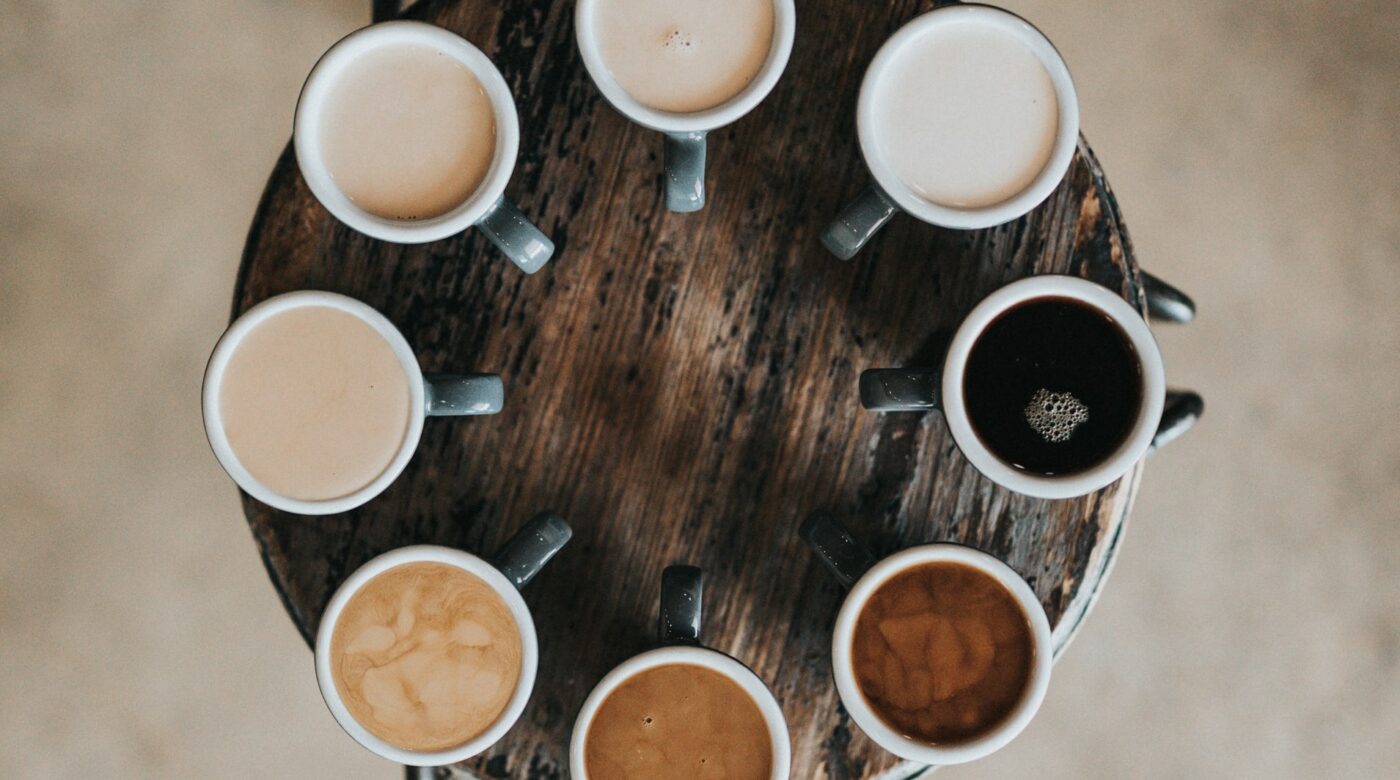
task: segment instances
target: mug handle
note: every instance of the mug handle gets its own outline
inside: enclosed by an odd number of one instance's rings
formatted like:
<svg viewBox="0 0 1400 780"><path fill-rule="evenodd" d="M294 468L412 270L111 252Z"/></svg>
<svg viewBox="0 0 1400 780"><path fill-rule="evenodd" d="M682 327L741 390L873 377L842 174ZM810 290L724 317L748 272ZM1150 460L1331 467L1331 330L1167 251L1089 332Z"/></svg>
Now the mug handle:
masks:
<svg viewBox="0 0 1400 780"><path fill-rule="evenodd" d="M1186 325L1194 319L1196 312L1194 301L1182 291L1151 274L1142 271L1141 276L1148 308L1148 315L1152 320Z"/></svg>
<svg viewBox="0 0 1400 780"><path fill-rule="evenodd" d="M525 524L506 542L493 559L492 564L505 575L517 589L522 589L543 567L547 562L565 546L572 536L572 529L563 518L551 512L542 512Z"/></svg>
<svg viewBox="0 0 1400 780"><path fill-rule="evenodd" d="M425 408L427 416L491 415L501 411L504 399L504 390L501 378L495 374L424 374Z"/></svg>
<svg viewBox="0 0 1400 780"><path fill-rule="evenodd" d="M658 640L661 645L700 645L703 586L703 577L701 569L686 565L672 565L663 570L662 576L658 630Z"/></svg>
<svg viewBox="0 0 1400 780"><path fill-rule="evenodd" d="M818 511L809 516L799 529L799 535L812 549L834 575L842 586L848 589L875 564L875 558L866 547L854 539L844 526L829 513Z"/></svg>
<svg viewBox="0 0 1400 780"><path fill-rule="evenodd" d="M477 224L490 241L505 254L518 267L527 274L534 274L550 261L555 248L553 242L521 213L512 203L501 196L492 206Z"/></svg>
<svg viewBox="0 0 1400 780"><path fill-rule="evenodd" d="M859 376L859 395L863 407L869 410L882 412L901 411L925 411L939 408L941 369L895 369L868 369Z"/></svg>
<svg viewBox="0 0 1400 780"><path fill-rule="evenodd" d="M822 244L841 260L849 260L887 223L898 209L893 200L877 185L872 183L865 190L846 206L828 226L821 237Z"/></svg>
<svg viewBox="0 0 1400 780"><path fill-rule="evenodd" d="M688 213L698 211L704 206L705 198L706 131L664 134L664 168L666 184L666 202L668 210L680 213Z"/></svg>

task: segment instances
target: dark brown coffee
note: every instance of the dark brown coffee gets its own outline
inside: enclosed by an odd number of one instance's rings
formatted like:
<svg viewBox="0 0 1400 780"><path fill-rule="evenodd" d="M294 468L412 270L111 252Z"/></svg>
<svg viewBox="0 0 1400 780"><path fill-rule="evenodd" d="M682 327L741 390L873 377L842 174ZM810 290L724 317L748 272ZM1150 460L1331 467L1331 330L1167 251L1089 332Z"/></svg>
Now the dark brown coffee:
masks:
<svg viewBox="0 0 1400 780"><path fill-rule="evenodd" d="M968 357L963 384L964 403L974 432L994 455L1015 468L1045 476L1074 474L1103 462L1123 444L1137 423L1144 389L1139 355L1122 329L1101 311L1069 298L1047 297L1024 302L1002 313L980 334Z"/></svg>
<svg viewBox="0 0 1400 780"><path fill-rule="evenodd" d="M855 680L866 702L887 725L906 737L931 745L953 745L978 737L1002 723L1024 695L1034 659L1033 637L1029 620L1011 593L998 581L974 567L954 562L935 562L916 565L890 578L869 598L857 620L851 644Z"/></svg>

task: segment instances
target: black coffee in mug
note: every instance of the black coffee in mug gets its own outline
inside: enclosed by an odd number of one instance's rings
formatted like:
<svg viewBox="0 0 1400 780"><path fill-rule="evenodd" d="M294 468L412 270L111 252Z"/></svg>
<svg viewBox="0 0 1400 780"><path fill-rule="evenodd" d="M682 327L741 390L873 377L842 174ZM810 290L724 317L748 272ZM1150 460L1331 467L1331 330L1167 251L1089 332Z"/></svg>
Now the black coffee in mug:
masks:
<svg viewBox="0 0 1400 780"><path fill-rule="evenodd" d="M987 326L973 345L963 377L963 396L973 431L993 454L1016 469L1044 476L1068 475L1093 467L1110 457L1125 441L1134 428L1141 409L1143 386L1141 360L1125 332L1108 315L1078 300L1062 297L1046 297L1029 300L1006 310Z"/></svg>

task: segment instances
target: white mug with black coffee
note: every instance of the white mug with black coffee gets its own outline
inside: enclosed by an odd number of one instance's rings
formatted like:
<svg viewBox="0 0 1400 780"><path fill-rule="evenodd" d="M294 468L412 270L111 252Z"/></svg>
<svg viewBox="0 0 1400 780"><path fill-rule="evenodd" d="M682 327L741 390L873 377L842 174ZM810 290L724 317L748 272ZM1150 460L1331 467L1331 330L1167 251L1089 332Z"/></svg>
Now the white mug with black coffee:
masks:
<svg viewBox="0 0 1400 780"><path fill-rule="evenodd" d="M549 261L555 245L502 195L515 166L520 134L514 99L502 75L482 50L445 29L412 20L378 23L349 34L326 52L311 71L299 97L294 124L294 144L298 165L312 193L339 221L368 236L399 243L421 243L443 239L475 225L523 271L534 274Z"/></svg>
<svg viewBox="0 0 1400 780"><path fill-rule="evenodd" d="M1150 448L1180 434L1201 413L1201 399L1193 393L1167 394L1163 363L1152 333L1142 316L1118 294L1082 278L1061 275L1044 275L1019 280L994 291L967 314L952 337L940 368L869 369L860 376L860 399L866 409L883 412L941 410L957 445L971 464L994 482L1019 493L1042 498L1069 498L1098 490L1125 475ZM1187 310L1176 318L1188 319L1190 301L1155 278L1146 277L1153 310L1171 314L1174 301Z"/></svg>
<svg viewBox="0 0 1400 780"><path fill-rule="evenodd" d="M861 152L875 181L827 227L822 239L827 248L842 259L850 259L899 209L934 225L957 229L987 228L1022 216L1046 199L1063 178L1074 155L1080 126L1076 89L1065 62L1048 39L1029 22L1005 10L986 5L956 4L937 8L908 22L882 46L867 69L858 98L857 127Z"/></svg>

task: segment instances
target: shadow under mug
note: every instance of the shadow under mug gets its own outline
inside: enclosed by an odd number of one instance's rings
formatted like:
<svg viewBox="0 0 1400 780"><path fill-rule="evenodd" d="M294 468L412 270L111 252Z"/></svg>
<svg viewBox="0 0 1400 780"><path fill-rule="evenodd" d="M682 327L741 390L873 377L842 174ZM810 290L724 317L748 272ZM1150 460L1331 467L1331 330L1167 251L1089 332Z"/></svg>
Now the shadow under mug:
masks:
<svg viewBox="0 0 1400 780"><path fill-rule="evenodd" d="M306 515L322 515L347 511L367 502L385 490L398 476L415 453L426 416L492 415L500 411L504 400L503 383L497 374L424 374L407 340L385 316L365 303L337 293L307 290L280 294L256 304L235 320L217 342L205 371L202 392L202 411L207 438L219 463L242 490L263 503L281 510ZM410 409L409 424L400 447L388 465L374 480L348 495L322 500L303 500L282 495L263 484L242 465L227 438L220 415L219 392L227 364L245 337L270 317L301 307L330 307L357 317L384 338L394 353L408 381Z"/></svg>
<svg viewBox="0 0 1400 780"><path fill-rule="evenodd" d="M986 756L1007 745L1029 724L1043 701L1048 688L1053 658L1050 625L1041 603L1026 581L1005 563L991 555L964 545L949 543L931 543L907 548L878 561L833 516L819 511L808 518L800 528L799 534L849 592L839 611L832 637L832 671L841 701L857 725L877 744L901 758L929 765L946 765L970 762ZM1012 597L1027 619L1033 652L1030 673L1020 699L1002 720L972 739L948 745L934 745L909 738L888 725L868 703L856 680L852 652L856 624L870 597L895 575L923 563L948 562L969 566L997 581Z"/></svg>
<svg viewBox="0 0 1400 780"><path fill-rule="evenodd" d="M1063 59L1045 35L1023 18L997 7L969 3L946 5L924 13L904 25L882 45L869 66L863 79L857 106L857 132L862 155L874 181L829 224L820 240L839 259L851 259L900 209L925 222L952 229L977 229L995 226L1023 216L1045 200L1065 176L1076 150L1079 128L1079 109L1075 86ZM952 207L928 200L910 187L881 153L876 129L880 121L876 95L899 53L935 27L969 22L990 26L1017 37L1035 56L1048 74L1056 96L1059 113L1057 131L1049 154L1039 174L1017 194L999 203L977 208Z"/></svg>
<svg viewBox="0 0 1400 780"><path fill-rule="evenodd" d="M646 670L669 665L690 665L702 667L720 674L736 684L751 698L768 727L772 752L771 780L785 780L790 776L791 746L785 718L772 692L756 673L732 657L701 645L702 571L694 566L674 565L663 570L658 627L658 647L630 658L609 672L595 687L585 701L575 721L569 749L570 774L574 780L589 780L585 760L587 737L593 718L609 695L623 683Z"/></svg>
<svg viewBox="0 0 1400 780"><path fill-rule="evenodd" d="M736 121L757 106L770 92L786 67L795 37L796 15L793 0L773 0L774 24L772 41L766 60L746 87L726 102L705 110L684 113L665 111L648 106L633 98L614 78L603 55L594 26L599 5L608 0L578 0L575 9L575 28L578 46L585 66L599 90L612 106L633 122L664 134L664 161L666 205L671 212L695 212L705 204L706 133Z"/></svg>
<svg viewBox="0 0 1400 780"><path fill-rule="evenodd" d="M475 225L520 269L530 275L543 267L552 257L555 245L502 195L516 163L520 135L518 117L512 93L498 69L480 49L454 33L427 23L401 20L376 23L351 33L332 46L313 67L301 91L295 112L293 142L298 165L312 193L331 214L352 229L378 239L399 243L422 243L443 239ZM380 47L405 44L426 46L457 60L477 78L489 99L495 116L496 148L485 178L467 199L444 214L424 219L394 219L372 213L358 206L337 186L321 155L321 123L324 103L343 72L362 56Z"/></svg>
<svg viewBox="0 0 1400 780"><path fill-rule="evenodd" d="M499 741L518 720L533 690L538 664L538 645L533 617L519 592L572 537L572 529L561 517L546 511L534 517L518 530L489 561L465 551L434 545L417 545L398 548L371 559L349 576L334 593L322 616L315 643L315 668L319 689L329 710L345 732L364 747L385 758L412 767L440 766L461 761L479 754ZM378 738L355 720L346 707L335 684L332 668L331 647L337 620L352 597L371 579L395 567L421 562L439 563L459 568L486 583L504 601L519 628L521 644L521 668L517 686L501 715L481 734L454 748L431 752L405 750Z"/></svg>
<svg viewBox="0 0 1400 780"><path fill-rule="evenodd" d="M870 369L863 372L859 380L860 401L866 409L883 412L941 410L958 447L971 464L991 480L1012 491L1039 498L1067 498L1083 495L1104 487L1126 474L1149 450L1163 445L1188 429L1204 410L1201 396L1187 391L1167 392L1162 359L1148 325L1134 308L1112 291L1085 279L1063 275L1043 275L1017 280L998 289L973 308L959 326L948 347L941 368ZM964 397L964 372L974 347L986 328L1011 308L1031 300L1048 297L1067 298L1094 309L1113 321L1132 345L1141 369L1142 393L1136 420L1121 445L1103 460L1085 470L1050 477L1021 470L996 455L973 430ZM1190 299L1162 281L1144 274L1144 284L1151 314L1179 322L1189 321L1195 312Z"/></svg>

